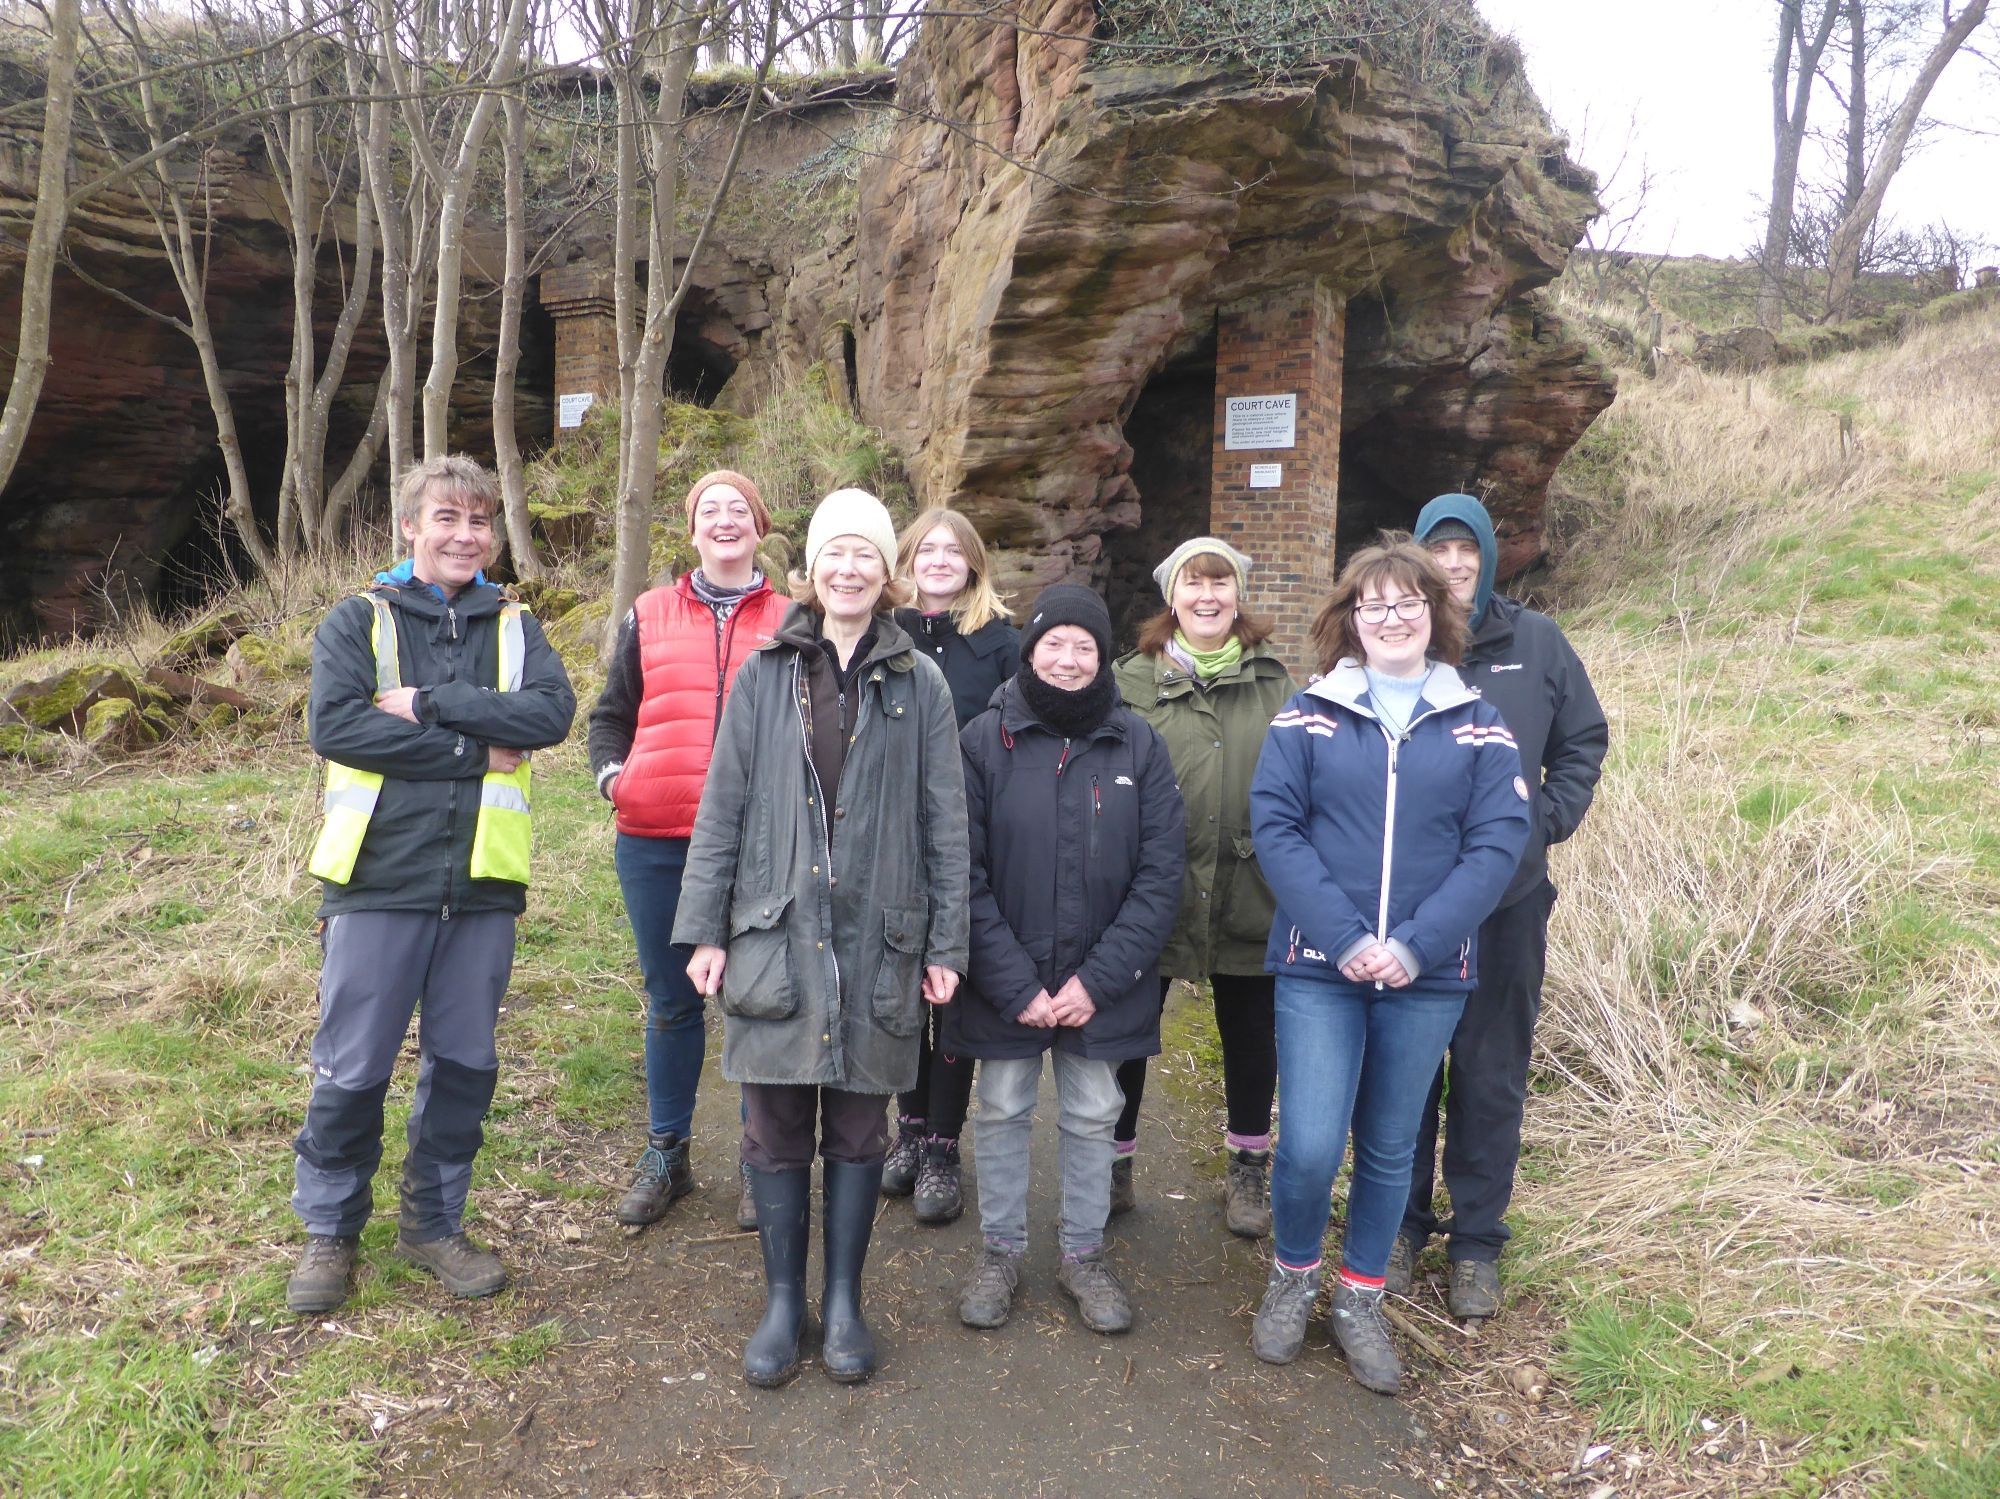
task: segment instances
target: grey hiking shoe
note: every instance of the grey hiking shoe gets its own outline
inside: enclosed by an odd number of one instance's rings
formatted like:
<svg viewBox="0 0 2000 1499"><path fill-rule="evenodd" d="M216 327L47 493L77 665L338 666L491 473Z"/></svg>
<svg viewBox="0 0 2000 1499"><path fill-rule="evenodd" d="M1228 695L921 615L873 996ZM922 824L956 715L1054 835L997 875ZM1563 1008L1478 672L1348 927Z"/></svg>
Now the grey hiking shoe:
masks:
<svg viewBox="0 0 2000 1499"><path fill-rule="evenodd" d="M913 1205L918 1222L940 1224L955 1221L963 1211L959 1141L933 1139L927 1143L923 1160L915 1185Z"/></svg>
<svg viewBox="0 0 2000 1499"><path fill-rule="evenodd" d="M1112 1218L1131 1211L1136 1207L1136 1197L1133 1180L1134 1155L1122 1155L1114 1157L1109 1204L1109 1213Z"/></svg>
<svg viewBox="0 0 2000 1499"><path fill-rule="evenodd" d="M507 1284L507 1275L497 1255L478 1245L464 1232L437 1240L414 1243L399 1234L396 1250L402 1258L434 1274L452 1295L469 1298L493 1295Z"/></svg>
<svg viewBox="0 0 2000 1499"><path fill-rule="evenodd" d="M1076 1302L1081 1319L1087 1328L1097 1333L1112 1334L1128 1331L1132 1323L1131 1307L1123 1287L1107 1262L1101 1248L1084 1255L1063 1257L1058 1271L1058 1285Z"/></svg>
<svg viewBox="0 0 2000 1499"><path fill-rule="evenodd" d="M288 1309L294 1313L307 1314L331 1311L343 1304L349 1295L349 1283L358 1252L358 1237L309 1234L300 1257L287 1283L286 1300Z"/></svg>
<svg viewBox="0 0 2000 1499"><path fill-rule="evenodd" d="M983 1247L980 1260L962 1292L959 1303L959 1318L965 1326L987 1329L1000 1327L1007 1321L1011 1313L1013 1295L1018 1285L1023 1255L989 1244Z"/></svg>
<svg viewBox="0 0 2000 1499"><path fill-rule="evenodd" d="M649 1143L639 1158L632 1183L616 1207L616 1221L629 1226L644 1226L658 1221L673 1202L693 1189L687 1142L673 1133L649 1135Z"/></svg>
<svg viewBox="0 0 2000 1499"><path fill-rule="evenodd" d="M735 1217L737 1228L745 1232L755 1232L759 1226L758 1212L749 1169L746 1163L739 1162L739 1176L741 1184L741 1191Z"/></svg>
<svg viewBox="0 0 2000 1499"><path fill-rule="evenodd" d="M1234 1234L1249 1238L1263 1238L1271 1232L1272 1222L1269 1193L1270 1151L1237 1150L1230 1152L1224 1198L1226 1227Z"/></svg>
<svg viewBox="0 0 2000 1499"><path fill-rule="evenodd" d="M1383 1311L1383 1290L1357 1287L1343 1282L1336 1284L1330 1329L1356 1379L1365 1387L1380 1394L1395 1395L1400 1389L1401 1364L1390 1341Z"/></svg>
<svg viewBox="0 0 2000 1499"><path fill-rule="evenodd" d="M1394 1240L1385 1271L1385 1292L1406 1299L1413 1291L1415 1267L1421 1247L1407 1235L1399 1232Z"/></svg>
<svg viewBox="0 0 2000 1499"><path fill-rule="evenodd" d="M1493 1262L1465 1259L1452 1261L1448 1293L1448 1306L1452 1316L1461 1320L1486 1319L1497 1315L1501 1305L1501 1291L1497 1265Z"/></svg>
<svg viewBox="0 0 2000 1499"><path fill-rule="evenodd" d="M1321 1287L1322 1271L1319 1265L1306 1270L1290 1270L1274 1261L1267 1282L1265 1295L1253 1322L1252 1348L1258 1359L1281 1365L1293 1361L1302 1349L1306 1328Z"/></svg>
<svg viewBox="0 0 2000 1499"><path fill-rule="evenodd" d="M898 1136L885 1158L880 1190L883 1196L899 1197L909 1196L913 1191L922 1160L926 1138L925 1121L902 1115L898 1122Z"/></svg>

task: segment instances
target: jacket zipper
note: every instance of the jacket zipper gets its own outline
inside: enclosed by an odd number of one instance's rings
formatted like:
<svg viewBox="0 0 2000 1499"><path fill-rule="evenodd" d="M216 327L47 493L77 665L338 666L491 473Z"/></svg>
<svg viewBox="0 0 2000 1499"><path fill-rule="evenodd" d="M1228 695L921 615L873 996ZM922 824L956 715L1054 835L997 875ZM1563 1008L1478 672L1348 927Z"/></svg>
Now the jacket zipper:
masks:
<svg viewBox="0 0 2000 1499"><path fill-rule="evenodd" d="M1089 856L1094 859L1098 855L1100 845L1099 832L1101 826L1102 808L1100 781L1099 776L1093 775L1091 779L1091 794L1093 814L1088 849Z"/></svg>
<svg viewBox="0 0 2000 1499"><path fill-rule="evenodd" d="M1392 732L1379 716L1372 715L1383 733L1388 744L1385 816L1376 941L1386 944L1388 937L1388 923L1398 787L1400 745L1408 740L1415 725L1439 710L1434 708L1410 718L1399 735ZM1378 979L1374 988L1380 992L1386 986Z"/></svg>
<svg viewBox="0 0 2000 1499"><path fill-rule="evenodd" d="M792 666L792 697L798 707L803 750L826 834L827 860L831 868L831 819L827 809L825 792L812 756L808 715L810 705L804 700L806 691L801 657L795 653ZM836 1009L838 1009L841 983L837 949L829 944L827 951L833 968L835 980L834 992ZM827 936L832 936L830 921Z"/></svg>
<svg viewBox="0 0 2000 1499"><path fill-rule="evenodd" d="M714 697L714 712L711 739L711 750L719 738L720 722L725 703L726 668L733 642L733 633L737 618L741 611L741 600L725 620L717 619L716 626L717 653L716 658L716 681Z"/></svg>
<svg viewBox="0 0 2000 1499"><path fill-rule="evenodd" d="M455 856L455 829L461 781L452 780L447 801L447 821L445 846L448 851L445 875L445 891L441 909L441 921L449 921L451 914L451 901ZM447 615L452 640L458 640L455 608L448 603Z"/></svg>

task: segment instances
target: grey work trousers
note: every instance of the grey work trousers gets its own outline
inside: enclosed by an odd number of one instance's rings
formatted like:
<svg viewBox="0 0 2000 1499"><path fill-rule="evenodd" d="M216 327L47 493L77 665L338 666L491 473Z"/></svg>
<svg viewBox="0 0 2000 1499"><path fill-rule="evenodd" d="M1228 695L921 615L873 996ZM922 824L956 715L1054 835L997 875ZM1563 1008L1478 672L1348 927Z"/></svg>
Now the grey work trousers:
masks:
<svg viewBox="0 0 2000 1499"><path fill-rule="evenodd" d="M1064 1255L1079 1256L1101 1248L1109 1210L1114 1129L1123 1104L1114 1062L1083 1058L1058 1047L1050 1050L1059 1104L1061 1194L1059 1241ZM983 1059L978 1063L976 1157L978 1196L983 1238L989 1244L1018 1254L1026 1249L1031 1135L1043 1056L1013 1059Z"/></svg>
<svg viewBox="0 0 2000 1499"><path fill-rule="evenodd" d="M310 1234L358 1235L372 1209L372 1179L382 1154L384 1098L413 1013L419 1014L419 1069L408 1126L408 1147L401 1187L400 1231L411 1242L430 1242L459 1233L474 1161L497 1077L496 1022L512 969L516 917L507 911L441 917L425 912L343 912L328 918L322 930L323 961L319 989L320 1021L310 1052L314 1083L304 1126L296 1138L294 1209Z"/></svg>

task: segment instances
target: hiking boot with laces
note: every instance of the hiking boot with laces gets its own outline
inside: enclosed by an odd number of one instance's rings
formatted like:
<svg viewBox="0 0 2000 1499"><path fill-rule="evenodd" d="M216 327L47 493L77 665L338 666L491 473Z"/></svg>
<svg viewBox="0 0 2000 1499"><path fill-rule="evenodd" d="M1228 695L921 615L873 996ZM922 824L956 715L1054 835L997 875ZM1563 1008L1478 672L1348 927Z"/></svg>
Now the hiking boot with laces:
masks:
<svg viewBox="0 0 2000 1499"><path fill-rule="evenodd" d="M881 1189L882 1195L896 1197L911 1196L922 1161L926 1139L925 1120L902 1116L898 1120L898 1135L884 1162Z"/></svg>
<svg viewBox="0 0 2000 1499"><path fill-rule="evenodd" d="M399 1234L397 1250L402 1258L434 1274L451 1295L469 1298L493 1295L507 1284L507 1275L497 1255L474 1242L467 1234L461 1232L438 1240L414 1243Z"/></svg>
<svg viewBox="0 0 2000 1499"><path fill-rule="evenodd" d="M970 1327L988 1329L1003 1326L1011 1314L1013 1295L1018 1285L1023 1258L1022 1253L987 1243L983 1248L980 1259L961 1294L958 1314L962 1323Z"/></svg>
<svg viewBox="0 0 2000 1499"><path fill-rule="evenodd" d="M288 1309L294 1313L307 1314L332 1311L342 1305L349 1295L349 1283L358 1252L358 1236L309 1234L299 1260L287 1283L286 1300Z"/></svg>
<svg viewBox="0 0 2000 1499"><path fill-rule="evenodd" d="M1115 1217L1133 1210L1136 1206L1136 1197L1133 1178L1135 1156L1129 1154L1115 1157L1113 1162L1109 1203L1109 1215Z"/></svg>
<svg viewBox="0 0 2000 1499"><path fill-rule="evenodd" d="M1389 1338L1381 1289L1358 1287L1344 1281L1337 1283L1329 1327L1353 1375L1367 1389L1385 1395L1396 1395L1400 1389L1401 1364Z"/></svg>
<svg viewBox="0 0 2000 1499"><path fill-rule="evenodd" d="M759 1228L758 1210L748 1163L739 1162L739 1174L741 1189L735 1217L736 1225L740 1231L754 1232Z"/></svg>
<svg viewBox="0 0 2000 1499"><path fill-rule="evenodd" d="M1405 1299L1412 1294L1416 1262L1421 1246L1409 1236L1399 1232L1394 1240L1385 1271L1385 1292Z"/></svg>
<svg viewBox="0 0 2000 1499"><path fill-rule="evenodd" d="M1079 1256L1064 1255L1058 1272L1058 1283L1062 1290L1076 1302L1081 1319L1086 1327L1095 1332L1109 1334L1126 1332L1132 1325L1131 1307L1124 1288L1104 1258L1102 1248Z"/></svg>
<svg viewBox="0 0 2000 1499"><path fill-rule="evenodd" d="M658 1221L673 1202L694 1188L688 1157L688 1143L674 1133L650 1135L648 1145L639 1158L632 1184L617 1205L615 1216L618 1222L631 1226L644 1226Z"/></svg>
<svg viewBox="0 0 2000 1499"><path fill-rule="evenodd" d="M1231 1233L1248 1238L1263 1238L1271 1232L1272 1224L1269 1190L1270 1152L1243 1149L1230 1152L1225 1187L1225 1223Z"/></svg>
<svg viewBox="0 0 2000 1499"><path fill-rule="evenodd" d="M1461 1320L1487 1319L1495 1316L1501 1308L1501 1292L1497 1264L1487 1261L1465 1259L1452 1261L1448 1293L1448 1306L1452 1316Z"/></svg>
<svg viewBox="0 0 2000 1499"><path fill-rule="evenodd" d="M1319 1265L1303 1270L1288 1269L1274 1260L1267 1282L1265 1295L1253 1322L1252 1350L1260 1360L1281 1365L1293 1361L1302 1349L1306 1328L1321 1287L1322 1271Z"/></svg>
<svg viewBox="0 0 2000 1499"><path fill-rule="evenodd" d="M963 1211L959 1141L937 1139L927 1143L923 1160L915 1185L913 1206L917 1221L942 1225L956 1220Z"/></svg>

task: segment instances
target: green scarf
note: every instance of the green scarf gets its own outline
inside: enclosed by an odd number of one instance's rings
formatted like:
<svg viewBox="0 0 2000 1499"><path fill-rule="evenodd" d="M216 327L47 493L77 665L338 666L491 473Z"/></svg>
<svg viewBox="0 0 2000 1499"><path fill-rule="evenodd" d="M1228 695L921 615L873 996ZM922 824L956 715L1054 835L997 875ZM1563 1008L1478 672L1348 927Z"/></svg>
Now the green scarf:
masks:
<svg viewBox="0 0 2000 1499"><path fill-rule="evenodd" d="M1193 664L1195 674L1202 680L1210 680L1234 669L1241 662L1243 650L1240 638L1233 633L1221 647L1207 651L1199 651L1193 648L1183 631L1176 629L1173 639L1180 655Z"/></svg>

